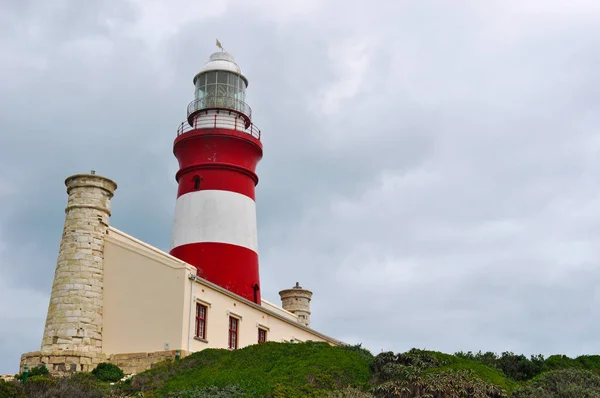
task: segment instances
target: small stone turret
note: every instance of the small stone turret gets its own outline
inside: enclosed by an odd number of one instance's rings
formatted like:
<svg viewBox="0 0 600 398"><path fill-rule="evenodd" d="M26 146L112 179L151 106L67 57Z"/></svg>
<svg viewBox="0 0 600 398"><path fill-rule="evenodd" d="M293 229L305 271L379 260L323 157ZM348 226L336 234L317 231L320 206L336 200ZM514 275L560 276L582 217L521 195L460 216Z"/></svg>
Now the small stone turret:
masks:
<svg viewBox="0 0 600 398"><path fill-rule="evenodd" d="M310 303L313 293L310 291L301 287L297 281L296 284L293 288L280 291L279 294L282 301L282 308L298 316L298 322L310 328Z"/></svg>
<svg viewBox="0 0 600 398"><path fill-rule="evenodd" d="M110 201L117 187L116 183L107 178L97 175L93 171L89 174L79 174L68 177L65 181L68 197L63 233L60 245L50 300L40 352L29 353L22 356L21 367L39 362L53 365L49 368L52 374L62 374L74 371L91 370L102 358L103 298L104 268L104 244L109 225L110 209Z"/></svg>

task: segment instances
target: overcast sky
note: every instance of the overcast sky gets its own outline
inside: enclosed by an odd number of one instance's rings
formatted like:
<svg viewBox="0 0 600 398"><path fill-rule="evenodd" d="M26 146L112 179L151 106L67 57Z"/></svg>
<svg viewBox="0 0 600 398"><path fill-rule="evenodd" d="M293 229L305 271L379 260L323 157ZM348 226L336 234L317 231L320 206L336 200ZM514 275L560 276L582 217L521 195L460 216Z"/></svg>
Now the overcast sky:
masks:
<svg viewBox="0 0 600 398"><path fill-rule="evenodd" d="M215 38L235 57L249 81L247 96L255 123L263 131L264 157L258 168L260 180L257 190L261 282L264 298L279 304L278 291L298 283L313 291L312 327L350 343L362 343L376 354L382 350L404 351L415 347L451 352L461 350L578 355L600 351L600 133L600 4L597 0L399 1L248 1L0 0L0 367L0 373L16 373L20 355L40 347L67 199L63 181L67 176L93 169L120 184L113 201L113 226L168 251L176 196L176 163L171 146L193 92L192 78L216 49Z"/></svg>

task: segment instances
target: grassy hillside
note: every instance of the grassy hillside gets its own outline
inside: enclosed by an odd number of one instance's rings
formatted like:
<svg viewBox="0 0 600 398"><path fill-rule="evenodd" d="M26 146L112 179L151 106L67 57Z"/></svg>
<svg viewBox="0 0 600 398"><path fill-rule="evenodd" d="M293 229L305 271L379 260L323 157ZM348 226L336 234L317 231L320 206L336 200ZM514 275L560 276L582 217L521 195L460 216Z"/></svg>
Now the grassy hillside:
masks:
<svg viewBox="0 0 600 398"><path fill-rule="evenodd" d="M375 356L360 347L332 347L323 343L284 344L279 342L247 347L238 351L218 350L204 350L178 362L167 362L134 378L131 384L132 392L141 392L153 397L209 397L213 396L232 397L238 396L257 397L397 397L404 398L429 396L433 398L452 397L496 398L505 397L525 398L534 397L600 397L600 356L584 356L573 359L558 354L545 359L540 356L527 357L507 352L497 355L493 353L458 353L454 355L416 349L403 353L383 352Z"/></svg>
<svg viewBox="0 0 600 398"><path fill-rule="evenodd" d="M153 391L152 396L166 396L168 392L185 391L210 387L224 388L228 386L237 386L244 392L244 396L259 397L270 395L285 397L302 397L321 396L325 392L349 385L354 387L367 388L371 376L370 367L373 357L361 351L332 347L324 343L289 344L269 342L264 344L249 346L239 350L207 349L191 355L180 361L168 361L132 379L132 388L139 391Z"/></svg>
<svg viewBox="0 0 600 398"><path fill-rule="evenodd" d="M383 352L375 356L359 346L332 347L324 343L306 343L294 344L269 342L233 351L218 349L203 350L179 361L165 361L125 382L113 384L108 382L120 379L120 370L111 365L100 371L100 366L91 374L76 374L70 378L54 379L43 373L32 375L25 386L18 383L0 383L0 398L40 398L59 397L63 398L138 397L200 398L265 397L341 397L364 398L371 397L424 398L504 398L575 398L600 397L600 356L583 356L573 359L558 354L545 359L541 356L526 357L508 352L498 355L490 352L445 354L437 352L415 349L403 353Z"/></svg>

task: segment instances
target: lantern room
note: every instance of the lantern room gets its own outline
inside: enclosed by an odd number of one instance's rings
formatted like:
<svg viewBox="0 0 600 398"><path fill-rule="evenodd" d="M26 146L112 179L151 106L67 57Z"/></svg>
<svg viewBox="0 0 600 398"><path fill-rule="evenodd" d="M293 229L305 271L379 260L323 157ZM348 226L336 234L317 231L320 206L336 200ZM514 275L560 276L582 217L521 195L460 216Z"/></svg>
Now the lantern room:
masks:
<svg viewBox="0 0 600 398"><path fill-rule="evenodd" d="M248 85L248 81L242 73L233 56L226 52L222 51L211 54L209 61L204 66L202 70L195 76L193 80L195 88L195 99L188 105L188 121L193 125L195 117L200 111L207 110L220 110L233 111L243 117L248 126L251 121L251 109L245 102L245 91Z"/></svg>

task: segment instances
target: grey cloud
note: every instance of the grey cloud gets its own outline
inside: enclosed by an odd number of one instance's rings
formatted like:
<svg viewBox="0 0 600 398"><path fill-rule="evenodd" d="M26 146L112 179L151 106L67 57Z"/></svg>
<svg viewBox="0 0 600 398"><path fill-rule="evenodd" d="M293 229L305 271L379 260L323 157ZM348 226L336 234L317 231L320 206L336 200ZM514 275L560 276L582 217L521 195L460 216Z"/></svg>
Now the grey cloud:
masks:
<svg viewBox="0 0 600 398"><path fill-rule="evenodd" d="M315 14L286 14L285 19L234 1L220 17L188 16L158 43L131 32L143 16L138 4L107 1L89 6L74 2L50 11L32 2L1 6L13 23L2 27L17 40L0 40L0 48L11 56L3 67L0 128L0 182L10 187L13 193L1 193L0 238L6 246L0 261L1 280L36 293L38 303L49 294L67 198L62 183L66 176L93 168L120 184L113 202L112 225L164 250L168 249L176 190L174 179L177 164L170 150L176 129L193 94L191 79L212 51L216 35L235 56L250 80L248 98L266 146L257 193L261 271L265 299L278 302L277 291L298 282L314 291L312 324L319 330L351 342L362 342L374 351L408 349L414 346L442 350L485 350L579 354L597 351L595 312L600 211L596 198L598 78L595 73L599 29L590 23L597 11L583 7L556 13L558 3L544 2L545 14L534 14L535 5L510 2L452 7L429 1L411 5L383 3L378 7L338 7L335 2L315 4ZM365 45L366 71L358 80L356 92L327 114L319 112L322 89L334 87L348 61L329 57L352 40ZM30 304L30 320L0 329L4 357L0 361L0 372L15 371L20 353L38 348L47 302ZM34 35L24 33L18 26L30 26Z"/></svg>

